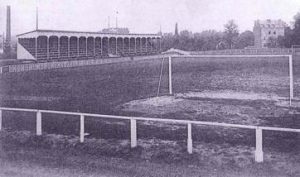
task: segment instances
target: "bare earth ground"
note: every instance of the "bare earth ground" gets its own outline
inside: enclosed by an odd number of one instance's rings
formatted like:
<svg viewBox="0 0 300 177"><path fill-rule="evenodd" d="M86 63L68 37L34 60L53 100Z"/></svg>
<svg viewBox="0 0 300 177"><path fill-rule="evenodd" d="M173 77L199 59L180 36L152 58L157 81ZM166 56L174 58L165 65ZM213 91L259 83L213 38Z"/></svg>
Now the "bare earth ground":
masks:
<svg viewBox="0 0 300 177"><path fill-rule="evenodd" d="M164 73L159 97L155 97L157 90L161 60L123 63L103 66L85 67L61 70L12 74L1 76L0 81L1 88L0 93L1 106L48 109L124 115L141 116L223 122L250 125L260 125L295 128L300 128L300 110L299 106L300 82L300 64L298 60L294 62L295 80L295 97L292 107L288 107L288 66L285 60L279 59L268 60L262 59L231 59L227 60L221 59L192 59L188 60L176 59L173 63L173 80L175 96L165 96L168 90L167 63L164 63ZM78 143L79 119L73 117L43 114L43 132L49 134L39 138L32 135L35 130L34 114L22 113L3 112L3 123L6 131L1 132L1 141L5 142L0 162L4 165L0 169L1 176L64 176L69 176L73 174L80 176L144 176L281 176L300 177L300 135L293 133L283 133L264 131L264 141L265 163L254 164L255 131L205 126L193 126L194 154L190 156L186 152L186 127L182 125L157 123L145 121L138 122L138 148L130 151L128 139L130 135L128 121L113 121L105 119L86 118L86 131L90 134L83 145Z"/></svg>

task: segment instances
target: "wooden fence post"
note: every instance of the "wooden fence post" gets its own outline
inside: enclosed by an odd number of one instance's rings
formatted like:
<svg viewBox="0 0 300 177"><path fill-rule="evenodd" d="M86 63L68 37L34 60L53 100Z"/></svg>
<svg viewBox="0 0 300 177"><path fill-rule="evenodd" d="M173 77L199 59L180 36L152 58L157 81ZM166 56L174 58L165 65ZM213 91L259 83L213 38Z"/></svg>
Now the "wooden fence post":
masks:
<svg viewBox="0 0 300 177"><path fill-rule="evenodd" d="M193 147L192 143L193 145L192 140L192 128L191 123L188 123L188 131L187 146L187 150L189 154L192 154L193 148Z"/></svg>
<svg viewBox="0 0 300 177"><path fill-rule="evenodd" d="M131 133L131 148L133 148L137 146L137 133L136 120L134 119L130 119Z"/></svg>
<svg viewBox="0 0 300 177"><path fill-rule="evenodd" d="M42 115L40 111L38 110L36 114L36 135L40 136L41 134L42 136Z"/></svg>
<svg viewBox="0 0 300 177"><path fill-rule="evenodd" d="M262 133L262 129L258 127L257 129L256 127L256 144L255 157L255 161L258 162L263 162L263 144Z"/></svg>
<svg viewBox="0 0 300 177"><path fill-rule="evenodd" d="M85 132L84 127L84 115L80 115L80 142L83 143L84 141L84 137L85 135L84 130Z"/></svg>

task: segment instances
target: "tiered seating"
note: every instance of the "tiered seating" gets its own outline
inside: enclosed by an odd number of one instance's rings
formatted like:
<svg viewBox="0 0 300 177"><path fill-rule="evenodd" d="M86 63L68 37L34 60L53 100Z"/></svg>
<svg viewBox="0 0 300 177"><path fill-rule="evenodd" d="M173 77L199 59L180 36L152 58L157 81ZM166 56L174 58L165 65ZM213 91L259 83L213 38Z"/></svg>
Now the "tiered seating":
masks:
<svg viewBox="0 0 300 177"><path fill-rule="evenodd" d="M118 38L117 41L117 53L116 54L120 56L124 56L123 42L124 42L122 38Z"/></svg>
<svg viewBox="0 0 300 177"><path fill-rule="evenodd" d="M123 53L125 56L129 56L130 52L129 43L129 38L125 38L124 40Z"/></svg>
<svg viewBox="0 0 300 177"><path fill-rule="evenodd" d="M100 57L102 55L101 50L101 44L102 46L101 38L97 37L96 39L95 37L95 55L96 57Z"/></svg>
<svg viewBox="0 0 300 177"><path fill-rule="evenodd" d="M77 56L77 38L75 37L71 37L70 40L70 46L69 57L74 58L78 57Z"/></svg>
<svg viewBox="0 0 300 177"><path fill-rule="evenodd" d="M46 36L40 36L39 38L38 36L37 43L37 55L36 57L39 61L39 59L43 60L47 59L47 40L48 40Z"/></svg>
<svg viewBox="0 0 300 177"><path fill-rule="evenodd" d="M28 38L24 39L20 38L21 39L17 39L19 40L19 44L21 44L31 55L35 57L36 53L35 39L33 38Z"/></svg>
<svg viewBox="0 0 300 177"><path fill-rule="evenodd" d="M109 52L111 54L116 55L116 38L111 38L109 41L109 47L110 45Z"/></svg>
<svg viewBox="0 0 300 177"><path fill-rule="evenodd" d="M86 38L84 37L80 37L79 40L79 52L78 56L81 57L86 57Z"/></svg>
<svg viewBox="0 0 300 177"><path fill-rule="evenodd" d="M109 55L108 56L109 51L108 40L108 38L103 38L102 41L102 53L103 51L102 56L104 57L108 57Z"/></svg>
<svg viewBox="0 0 300 177"><path fill-rule="evenodd" d="M135 39L134 38L130 38L130 44L129 42L130 47L128 48L130 48L129 53L129 55L134 55L135 53Z"/></svg>
<svg viewBox="0 0 300 177"><path fill-rule="evenodd" d="M60 58L62 59L66 59L68 58L69 46L69 41L67 40L70 40L66 37L61 37L60 40L60 46L59 44L60 48Z"/></svg>
<svg viewBox="0 0 300 177"><path fill-rule="evenodd" d="M49 57L47 58L52 59L58 59L59 55L58 46L58 37L50 37L49 40Z"/></svg>
<svg viewBox="0 0 300 177"><path fill-rule="evenodd" d="M90 37L88 38L87 39L87 57L89 58L93 58L94 56L94 39Z"/></svg>

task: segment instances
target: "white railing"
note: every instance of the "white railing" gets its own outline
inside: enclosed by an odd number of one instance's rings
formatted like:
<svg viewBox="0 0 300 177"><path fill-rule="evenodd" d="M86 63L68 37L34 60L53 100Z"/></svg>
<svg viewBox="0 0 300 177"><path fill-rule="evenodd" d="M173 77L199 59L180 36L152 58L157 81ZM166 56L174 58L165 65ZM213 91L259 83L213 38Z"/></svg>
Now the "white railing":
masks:
<svg viewBox="0 0 300 177"><path fill-rule="evenodd" d="M14 73L17 72L24 72L38 70L45 70L62 68L66 68L82 66L99 65L107 64L112 63L118 63L132 61L132 57L122 57L118 58L109 58L89 59L75 60L59 61L55 61L40 63L35 63L19 64L4 66L0 67L0 74L5 73L3 68L6 68L6 72ZM162 56L160 55L150 55L148 56L135 56L134 59L135 61L142 60L153 59L162 58Z"/></svg>
<svg viewBox="0 0 300 177"><path fill-rule="evenodd" d="M188 132L187 143L187 150L190 155L193 151L192 128L192 124L199 125L219 126L226 127L237 128L252 129L256 131L256 139L255 162L263 162L263 146L262 131L265 130L279 131L300 133L300 129L285 128L275 127L255 126L251 125L244 125L224 123L213 122L199 121L186 120L164 119L160 118L138 117L121 116L109 115L98 114L86 113L70 112L62 111L42 110L32 109L12 108L4 107L0 107L0 131L2 128L2 111L15 111L32 112L36 112L36 135L42 135L42 113L60 114L67 115L76 115L80 117L80 130L79 134L80 138L80 142L83 143L84 141L84 136L86 135L84 127L85 116L92 117L96 117L114 119L130 120L130 137L131 147L133 148L137 146L137 123L136 125L137 120L142 121L147 121L166 122L171 123L186 124L188 129L187 134Z"/></svg>

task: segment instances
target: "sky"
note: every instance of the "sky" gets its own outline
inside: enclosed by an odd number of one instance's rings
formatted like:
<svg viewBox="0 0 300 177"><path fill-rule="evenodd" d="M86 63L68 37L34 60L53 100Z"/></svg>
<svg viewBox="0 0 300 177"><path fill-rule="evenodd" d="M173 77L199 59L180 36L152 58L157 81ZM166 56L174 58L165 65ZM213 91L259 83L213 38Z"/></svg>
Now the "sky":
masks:
<svg viewBox="0 0 300 177"><path fill-rule="evenodd" d="M184 29L195 32L212 29L219 31L224 30L224 24L229 20L233 19L239 27L239 31L252 30L255 20L259 19L263 20L268 19L281 19L290 24L293 20L294 15L300 11L300 0L0 0L0 34L5 33L6 17L6 6L11 5L12 31L13 35L30 31L35 29L35 22L36 8L38 5L39 17L39 29L65 30L84 31L99 31L103 28L108 27L108 16L110 16L110 27L116 27L116 15L118 18L118 27L128 27L132 33L157 33L161 29L163 33L174 32L176 22L180 31Z"/></svg>

